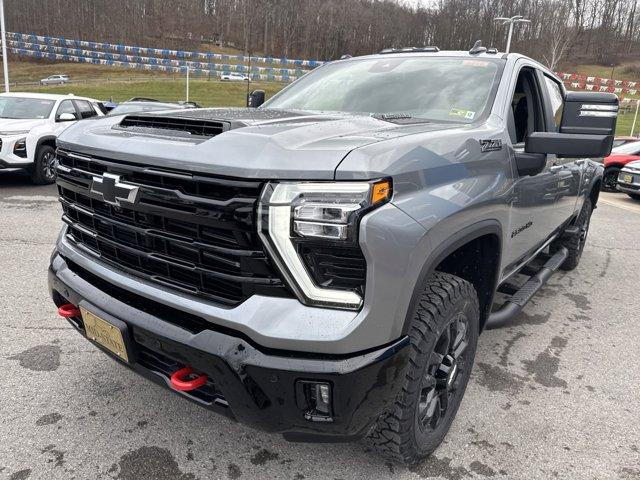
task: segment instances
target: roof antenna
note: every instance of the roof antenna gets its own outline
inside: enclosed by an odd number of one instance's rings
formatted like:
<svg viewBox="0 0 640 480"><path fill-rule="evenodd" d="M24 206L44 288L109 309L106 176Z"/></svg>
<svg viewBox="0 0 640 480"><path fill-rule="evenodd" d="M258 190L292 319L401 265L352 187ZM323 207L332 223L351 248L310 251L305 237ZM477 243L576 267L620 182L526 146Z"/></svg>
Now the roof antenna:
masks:
<svg viewBox="0 0 640 480"><path fill-rule="evenodd" d="M478 54L483 53L487 51L487 48L482 46L482 42L481 40L477 40L469 52L471 54Z"/></svg>

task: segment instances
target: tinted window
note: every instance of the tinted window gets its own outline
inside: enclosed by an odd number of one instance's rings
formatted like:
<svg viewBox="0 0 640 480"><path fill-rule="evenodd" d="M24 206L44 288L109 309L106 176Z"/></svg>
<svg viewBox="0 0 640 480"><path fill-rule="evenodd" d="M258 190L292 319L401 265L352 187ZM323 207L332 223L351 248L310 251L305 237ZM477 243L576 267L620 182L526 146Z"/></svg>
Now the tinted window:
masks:
<svg viewBox="0 0 640 480"><path fill-rule="evenodd" d="M634 141L636 142L631 142L615 148L612 151L612 153L617 154L624 154L635 155L640 153L640 142Z"/></svg>
<svg viewBox="0 0 640 480"><path fill-rule="evenodd" d="M43 119L49 116L56 101L36 98L14 97L0 97L0 118L19 119Z"/></svg>
<svg viewBox="0 0 640 480"><path fill-rule="evenodd" d="M265 104L265 108L280 108L319 111L333 111L364 114L406 114L414 118L469 123L480 117L487 107L499 66L499 61L461 57L395 56L379 56L373 58L333 62L311 72L275 96Z"/></svg>
<svg viewBox="0 0 640 480"><path fill-rule="evenodd" d="M89 102L85 101L77 100L76 103L82 119L89 118L97 115L96 111L95 110Z"/></svg>
<svg viewBox="0 0 640 480"><path fill-rule="evenodd" d="M70 100L65 100L60 103L60 104L56 113L56 114L57 119L62 113L72 113L77 120L78 116L72 101Z"/></svg>
<svg viewBox="0 0 640 480"><path fill-rule="evenodd" d="M546 76L545 77L545 81L549 95L551 104L552 111L555 122L555 131L558 131L561 122L563 110L564 101L561 87L557 82Z"/></svg>

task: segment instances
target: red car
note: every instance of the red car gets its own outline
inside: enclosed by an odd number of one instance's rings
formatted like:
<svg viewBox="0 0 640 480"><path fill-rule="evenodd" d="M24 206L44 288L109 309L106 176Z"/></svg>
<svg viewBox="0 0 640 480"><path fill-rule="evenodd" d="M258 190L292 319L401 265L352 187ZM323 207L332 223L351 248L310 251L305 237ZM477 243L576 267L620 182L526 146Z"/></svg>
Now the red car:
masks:
<svg viewBox="0 0 640 480"><path fill-rule="evenodd" d="M628 163L632 161L640 160L640 141L634 141L615 148L612 151L611 155L604 159L604 165L605 169L602 184L602 189L608 191L616 191L618 176L621 168Z"/></svg>

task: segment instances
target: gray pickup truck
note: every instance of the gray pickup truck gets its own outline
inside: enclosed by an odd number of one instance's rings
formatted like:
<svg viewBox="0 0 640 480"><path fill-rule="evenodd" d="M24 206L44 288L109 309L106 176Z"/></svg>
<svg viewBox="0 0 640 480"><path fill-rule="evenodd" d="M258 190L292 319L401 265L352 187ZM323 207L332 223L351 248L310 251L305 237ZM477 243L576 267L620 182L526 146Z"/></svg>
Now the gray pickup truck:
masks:
<svg viewBox="0 0 640 480"><path fill-rule="evenodd" d="M386 51L379 54L330 62L306 75L264 103L264 92L250 94L250 108L181 110L108 117L72 126L57 139L58 185L64 225L51 260L48 285L59 312L79 332L112 357L159 384L211 410L294 441L346 441L369 437L392 459L411 465L435 450L449 430L469 380L479 334L485 329L518 321L517 313L558 268L570 270L578 265L600 189L603 167L590 159L610 154L619 101L611 94L566 92L560 79L534 60L477 46L469 52L441 52L435 47Z"/></svg>

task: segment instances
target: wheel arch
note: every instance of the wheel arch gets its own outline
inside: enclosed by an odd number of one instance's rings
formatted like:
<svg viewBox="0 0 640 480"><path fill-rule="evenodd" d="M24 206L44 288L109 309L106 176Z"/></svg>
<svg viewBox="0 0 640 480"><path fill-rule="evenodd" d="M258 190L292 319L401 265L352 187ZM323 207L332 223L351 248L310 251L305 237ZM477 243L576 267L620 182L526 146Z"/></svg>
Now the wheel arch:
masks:
<svg viewBox="0 0 640 480"><path fill-rule="evenodd" d="M41 137L40 137L36 143L36 146L34 151L36 156L39 150L43 145L47 145L53 147L55 150L56 146L56 142L57 138L55 135L46 135Z"/></svg>
<svg viewBox="0 0 640 480"><path fill-rule="evenodd" d="M414 288L404 322L403 333L408 332L413 312L420 297L421 292L427 279L436 271L453 274L470 282L477 291L481 309L480 329L483 329L491 309L494 294L496 290L499 276L502 251L502 225L496 220L485 220L469 226L450 236L447 241L437 246L427 258L421 270Z"/></svg>

